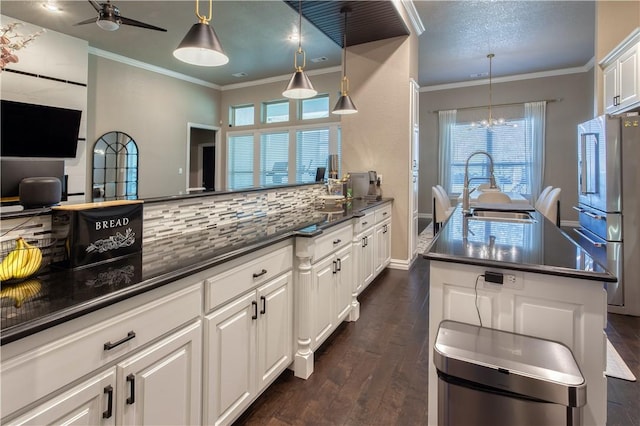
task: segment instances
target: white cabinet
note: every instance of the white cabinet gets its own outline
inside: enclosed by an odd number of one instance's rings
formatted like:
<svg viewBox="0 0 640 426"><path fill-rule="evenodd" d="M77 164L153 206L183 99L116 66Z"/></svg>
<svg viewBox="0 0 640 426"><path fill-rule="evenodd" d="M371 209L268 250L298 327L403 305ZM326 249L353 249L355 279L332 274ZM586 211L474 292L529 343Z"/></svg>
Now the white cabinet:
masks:
<svg viewBox="0 0 640 426"><path fill-rule="evenodd" d="M353 225L348 223L315 237L296 237L296 296L295 307L296 349L294 357L294 372L297 377L307 378L313 373L313 352L334 330L345 319L354 320L350 315L353 308L352 299L355 285L356 273L352 249Z"/></svg>
<svg viewBox="0 0 640 426"><path fill-rule="evenodd" d="M375 250L374 227L370 227L359 235L358 242L358 248L360 252L359 261L360 262L359 269L359 275L357 281L356 293L359 294L372 282L375 277Z"/></svg>
<svg viewBox="0 0 640 426"><path fill-rule="evenodd" d="M161 424L184 425L200 425L200 403L201 375L202 332L201 319L197 322L151 346L117 365L116 425L157 425Z"/></svg>
<svg viewBox="0 0 640 426"><path fill-rule="evenodd" d="M125 359L109 369L38 405L16 419L6 423L11 425L36 424L107 425L148 425L169 424L192 425L200 424L201 352L201 320L194 323L175 333L135 355Z"/></svg>
<svg viewBox="0 0 640 426"><path fill-rule="evenodd" d="M165 417L185 424L200 423L200 389L201 339L200 322L192 323L201 316L202 296L202 285L184 280L135 297L20 340L3 347L3 359L0 367L2 382L2 423L22 415L37 400L55 401L61 398L68 401L47 410L40 407L40 418L45 423L58 423L58 418L49 416L59 416L59 409L75 402L75 395L60 396L63 390L72 387L84 389L86 385L75 383L82 378L102 375L101 371L115 366L119 374L125 364L144 355L143 363L152 363L166 355L164 349L171 348L177 350L154 366L152 376L147 370L129 371L134 374L135 388L130 383L130 389L142 391L144 400L131 407L113 407L112 412L117 424L123 424L130 419L122 415L127 409L142 410L147 413L144 422L134 418L133 423L144 424L149 418L154 422L158 420L152 413L170 411ZM176 399L155 398L159 395L178 395L182 390L167 385L179 384L179 380L162 381L164 374L180 374L182 386L190 387ZM116 405L119 395L124 395L125 386L119 379L112 383L112 403ZM78 408L78 421L93 417L90 400L86 399L87 408ZM108 397L101 398L102 411L107 411ZM179 373L171 372L179 364L183 366ZM172 347L176 341L180 342L181 348ZM70 418L75 418L71 413L75 408L68 410ZM181 332L168 333L182 328ZM145 385L144 391L138 386Z"/></svg>
<svg viewBox="0 0 640 426"><path fill-rule="evenodd" d="M216 308L205 317L205 348L204 423L212 425L231 424L247 407L292 361L293 317L292 248L288 246L254 258L246 256L237 260L233 268L217 273L207 280L206 288L209 295L209 308ZM220 293L226 294L222 299Z"/></svg>
<svg viewBox="0 0 640 426"><path fill-rule="evenodd" d="M611 114L620 113L640 107L640 28L636 30L608 55L604 58L600 64L603 69L604 107L606 113Z"/></svg>
<svg viewBox="0 0 640 426"><path fill-rule="evenodd" d="M74 387L68 391L37 406L15 420L3 424L8 425L39 425L50 424L83 425L87 426L96 425L106 426L115 424L115 412L113 408L115 387L115 368L112 368Z"/></svg>
<svg viewBox="0 0 640 426"><path fill-rule="evenodd" d="M375 258L375 274L378 275L390 262L391 258L390 254L391 232L391 221L388 220L375 226L375 247L376 251Z"/></svg>

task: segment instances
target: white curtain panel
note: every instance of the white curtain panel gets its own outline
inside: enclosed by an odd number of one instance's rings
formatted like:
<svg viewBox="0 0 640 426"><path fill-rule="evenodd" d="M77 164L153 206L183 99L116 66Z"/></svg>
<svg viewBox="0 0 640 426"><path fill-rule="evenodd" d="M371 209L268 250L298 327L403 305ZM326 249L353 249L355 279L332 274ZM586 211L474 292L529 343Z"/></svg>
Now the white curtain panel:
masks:
<svg viewBox="0 0 640 426"><path fill-rule="evenodd" d="M534 204L543 187L545 166L544 162L545 154L545 131L546 101L525 103L525 148L531 154L532 162L532 166L529 170L529 181L531 184L531 204Z"/></svg>
<svg viewBox="0 0 640 426"><path fill-rule="evenodd" d="M453 128L456 123L456 110L438 111L439 117L439 184L443 186L447 192L451 191L450 178L451 180L450 172Z"/></svg>

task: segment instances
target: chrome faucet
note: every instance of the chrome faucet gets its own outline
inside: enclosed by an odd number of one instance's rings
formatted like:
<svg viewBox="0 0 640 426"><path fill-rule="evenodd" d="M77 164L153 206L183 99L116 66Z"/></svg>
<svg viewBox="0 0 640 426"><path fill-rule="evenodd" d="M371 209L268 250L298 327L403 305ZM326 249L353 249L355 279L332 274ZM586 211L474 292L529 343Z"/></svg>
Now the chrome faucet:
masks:
<svg viewBox="0 0 640 426"><path fill-rule="evenodd" d="M493 189L497 188L495 180L494 171L494 164L492 156L488 152L484 151L474 151L467 159L465 165L464 185L463 190L463 207L462 212L464 216L469 215L470 211L469 200L470 193L469 186L471 180L480 179L490 179L490 188ZM481 177L475 177L470 179L468 175L468 170L469 162L471 158L478 154L482 154L487 156L489 160L490 164L490 172L489 176Z"/></svg>

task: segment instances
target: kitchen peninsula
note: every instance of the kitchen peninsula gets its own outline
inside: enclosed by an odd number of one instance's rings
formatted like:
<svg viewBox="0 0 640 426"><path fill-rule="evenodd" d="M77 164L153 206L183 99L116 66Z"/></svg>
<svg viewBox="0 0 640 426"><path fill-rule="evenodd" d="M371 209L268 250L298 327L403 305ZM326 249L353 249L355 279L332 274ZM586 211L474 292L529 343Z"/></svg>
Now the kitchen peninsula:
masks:
<svg viewBox="0 0 640 426"><path fill-rule="evenodd" d="M607 386L604 372L606 364L606 337L604 333L606 322L606 293L604 287L607 282L615 282L616 278L600 266L562 231L536 211L521 215L482 214L463 216L459 206L453 213L424 256L430 263L429 347L433 349L440 322L446 319L560 342L570 348L587 384L587 404L583 408L584 425L606 425ZM429 368L429 425L438 425L438 377L434 361L434 354L430 351ZM484 280L487 271L502 273L503 284L495 284Z"/></svg>
<svg viewBox="0 0 640 426"><path fill-rule="evenodd" d="M142 253L75 270L49 268L36 277L43 285L39 296L21 306L25 309L3 304L2 327L2 424L61 422L80 415L89 424L229 424L289 366L298 377L307 378L313 371L313 352L343 320L357 320L358 294L364 288L366 265L377 266L377 274L389 263L391 199L376 201L352 200L334 208L317 208L315 201L327 189L321 184L304 184L225 193L212 193L144 201ZM368 229L381 231L369 243L377 249L369 263L361 233ZM24 212L11 219L3 216L2 220L24 222ZM47 214L39 211L38 222Z"/></svg>

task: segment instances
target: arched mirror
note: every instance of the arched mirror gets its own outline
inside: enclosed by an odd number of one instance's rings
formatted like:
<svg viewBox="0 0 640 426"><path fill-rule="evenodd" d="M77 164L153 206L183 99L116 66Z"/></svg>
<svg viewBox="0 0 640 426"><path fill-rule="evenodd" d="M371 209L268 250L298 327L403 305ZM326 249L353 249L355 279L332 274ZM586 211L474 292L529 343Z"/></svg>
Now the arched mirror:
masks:
<svg viewBox="0 0 640 426"><path fill-rule="evenodd" d="M138 193L138 148L134 140L128 134L118 131L114 131L103 134L95 143L93 153L93 172L92 195L93 202L122 199L137 199Z"/></svg>

